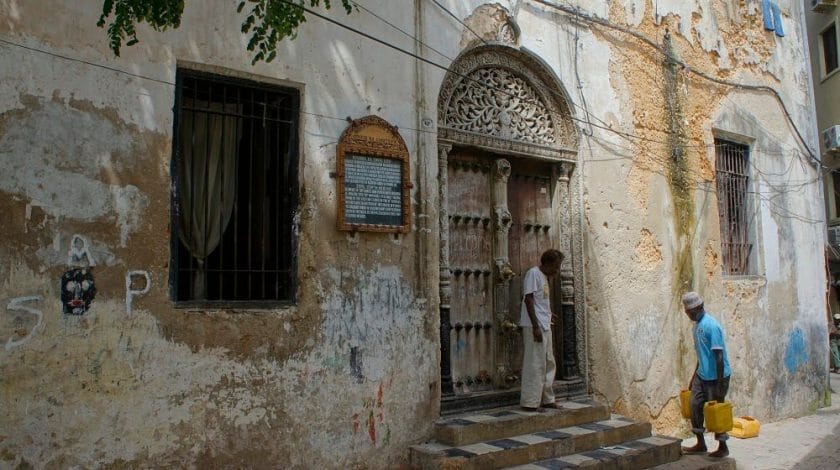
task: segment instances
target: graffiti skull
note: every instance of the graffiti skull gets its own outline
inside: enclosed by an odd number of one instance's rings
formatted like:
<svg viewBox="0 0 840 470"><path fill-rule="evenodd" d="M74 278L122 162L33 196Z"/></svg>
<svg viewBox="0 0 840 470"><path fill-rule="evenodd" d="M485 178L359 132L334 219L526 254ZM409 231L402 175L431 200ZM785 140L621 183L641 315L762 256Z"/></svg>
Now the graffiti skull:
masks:
<svg viewBox="0 0 840 470"><path fill-rule="evenodd" d="M65 273L62 277L61 286L61 298L63 306L63 313L71 315L82 315L87 312L95 296L96 292L93 275L90 269L74 269Z"/></svg>

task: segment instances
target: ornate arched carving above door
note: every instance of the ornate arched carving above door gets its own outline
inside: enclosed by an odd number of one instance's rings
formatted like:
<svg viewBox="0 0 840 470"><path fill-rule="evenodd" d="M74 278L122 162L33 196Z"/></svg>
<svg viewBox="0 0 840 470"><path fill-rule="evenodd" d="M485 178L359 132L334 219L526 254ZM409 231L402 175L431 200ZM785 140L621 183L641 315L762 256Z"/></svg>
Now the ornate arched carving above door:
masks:
<svg viewBox="0 0 840 470"><path fill-rule="evenodd" d="M512 154L551 159L574 160L578 144L578 133L571 116L570 109L561 85L545 65L530 55L517 49L500 45L485 45L467 51L457 59L444 79L439 97L438 111L439 139L445 142L468 145Z"/></svg>

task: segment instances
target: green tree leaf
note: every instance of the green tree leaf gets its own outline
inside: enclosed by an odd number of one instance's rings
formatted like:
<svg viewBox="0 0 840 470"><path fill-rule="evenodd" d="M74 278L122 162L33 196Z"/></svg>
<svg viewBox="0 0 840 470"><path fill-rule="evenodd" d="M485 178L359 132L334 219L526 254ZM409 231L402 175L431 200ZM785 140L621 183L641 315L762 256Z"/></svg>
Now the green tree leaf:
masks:
<svg viewBox="0 0 840 470"><path fill-rule="evenodd" d="M241 14L247 5L252 5L241 26L242 33L251 35L247 44L247 50L254 52L252 64L262 61L270 62L276 58L277 43L287 38L295 39L298 27L306 21L304 8L307 4L307 0L241 0L236 7L236 14ZM136 24L147 22L156 32L179 27L186 0L104 0L101 13L96 26L103 28L110 19L106 32L110 48L118 57L122 46L132 46L139 42L136 31ZM341 0L342 5L348 15L358 9L352 0ZM313 8L322 6L321 0L309 0L308 6ZM323 8L328 10L332 7L330 0L323 0Z"/></svg>

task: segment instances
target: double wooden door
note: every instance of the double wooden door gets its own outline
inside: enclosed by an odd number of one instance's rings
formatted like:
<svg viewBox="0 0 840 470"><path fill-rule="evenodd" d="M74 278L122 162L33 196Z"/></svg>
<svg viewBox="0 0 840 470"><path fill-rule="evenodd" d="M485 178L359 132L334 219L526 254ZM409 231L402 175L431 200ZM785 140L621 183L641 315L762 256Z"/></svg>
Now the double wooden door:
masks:
<svg viewBox="0 0 840 470"><path fill-rule="evenodd" d="M550 165L525 159L504 158L472 150L456 150L449 155L448 166L449 261L452 291L450 317L451 326L450 348L453 383L456 395L518 386L521 366L521 335L518 327L522 295L522 277L529 268L538 264L541 253L549 248L557 247L555 216L552 204L554 190Z"/></svg>

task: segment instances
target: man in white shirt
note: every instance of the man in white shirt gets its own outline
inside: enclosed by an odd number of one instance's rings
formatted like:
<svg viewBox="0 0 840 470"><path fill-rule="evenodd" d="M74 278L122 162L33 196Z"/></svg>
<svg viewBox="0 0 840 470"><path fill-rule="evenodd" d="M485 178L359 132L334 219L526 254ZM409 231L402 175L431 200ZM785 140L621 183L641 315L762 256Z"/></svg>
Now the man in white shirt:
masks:
<svg viewBox="0 0 840 470"><path fill-rule="evenodd" d="M548 280L558 273L564 256L559 250L550 249L541 254L540 265L529 269L523 278L523 299L520 317L520 326L522 326L524 347L523 356L521 394L520 404L523 409L530 411L540 411L544 408L557 408L553 388L556 367L553 354L551 323L550 286Z"/></svg>

